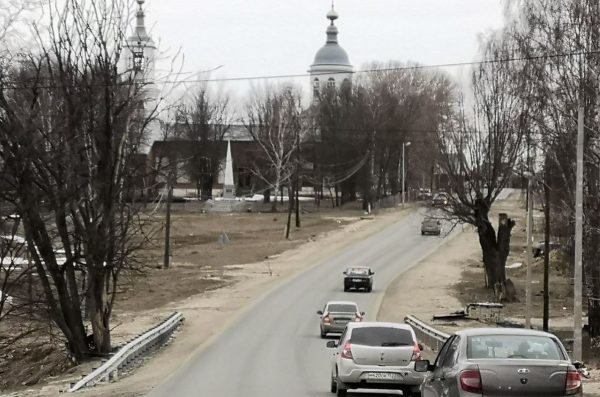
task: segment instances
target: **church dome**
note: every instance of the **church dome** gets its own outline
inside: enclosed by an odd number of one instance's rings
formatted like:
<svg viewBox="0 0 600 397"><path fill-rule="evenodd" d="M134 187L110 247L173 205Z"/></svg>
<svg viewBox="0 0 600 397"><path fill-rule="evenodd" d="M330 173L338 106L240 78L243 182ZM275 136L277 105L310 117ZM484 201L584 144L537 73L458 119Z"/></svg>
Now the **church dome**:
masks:
<svg viewBox="0 0 600 397"><path fill-rule="evenodd" d="M352 66L350 63L348 55L344 49L338 44L338 30L334 23L335 20L339 17L333 8L328 12L327 17L331 22L327 29L327 39L326 44L317 51L312 65L310 71L313 72L323 71L327 69L335 69L335 71L345 71L352 72Z"/></svg>
<svg viewBox="0 0 600 397"><path fill-rule="evenodd" d="M348 55L344 49L336 43L327 43L317 51L314 59L313 66L320 65L330 65L351 66Z"/></svg>

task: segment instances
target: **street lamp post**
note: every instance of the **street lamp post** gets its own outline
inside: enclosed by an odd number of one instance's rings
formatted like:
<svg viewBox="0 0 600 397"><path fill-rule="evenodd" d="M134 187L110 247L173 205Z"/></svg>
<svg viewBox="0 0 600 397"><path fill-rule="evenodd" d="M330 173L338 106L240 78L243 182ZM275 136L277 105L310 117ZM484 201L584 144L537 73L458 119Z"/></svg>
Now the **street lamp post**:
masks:
<svg viewBox="0 0 600 397"><path fill-rule="evenodd" d="M401 184L402 196L402 204L404 207L405 199L405 151L405 147L407 147L411 145L410 141L406 142L402 142L402 180Z"/></svg>

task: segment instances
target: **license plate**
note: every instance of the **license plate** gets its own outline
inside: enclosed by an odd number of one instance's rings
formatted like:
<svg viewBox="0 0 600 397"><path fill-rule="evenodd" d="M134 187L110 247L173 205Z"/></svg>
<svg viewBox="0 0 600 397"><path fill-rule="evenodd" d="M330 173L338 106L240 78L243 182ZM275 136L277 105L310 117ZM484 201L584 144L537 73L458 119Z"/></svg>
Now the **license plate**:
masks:
<svg viewBox="0 0 600 397"><path fill-rule="evenodd" d="M359 283L364 281L361 279L352 279L353 282L359 282Z"/></svg>
<svg viewBox="0 0 600 397"><path fill-rule="evenodd" d="M366 373L366 378L369 380L397 380L402 378L400 374L394 373L376 372Z"/></svg>

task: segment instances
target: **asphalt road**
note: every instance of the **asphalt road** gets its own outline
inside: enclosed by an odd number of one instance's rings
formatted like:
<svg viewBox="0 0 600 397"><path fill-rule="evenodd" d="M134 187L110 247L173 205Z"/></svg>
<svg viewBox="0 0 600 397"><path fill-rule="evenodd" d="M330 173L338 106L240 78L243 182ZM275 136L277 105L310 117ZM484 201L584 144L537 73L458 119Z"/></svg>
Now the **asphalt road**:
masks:
<svg viewBox="0 0 600 397"><path fill-rule="evenodd" d="M327 300L349 300L357 302L368 320L374 320L383 294L389 282L415 264L423 257L434 250L443 242L444 237L420 236L420 225L423 215L415 213L407 216L401 221L315 266L274 290L242 314L238 320L180 370L167 379L152 392L149 396L268 397L334 396L329 391L331 349L325 347L326 341L320 338L317 310L322 309ZM373 293L343 291L343 270L349 265L370 265L375 272Z"/></svg>

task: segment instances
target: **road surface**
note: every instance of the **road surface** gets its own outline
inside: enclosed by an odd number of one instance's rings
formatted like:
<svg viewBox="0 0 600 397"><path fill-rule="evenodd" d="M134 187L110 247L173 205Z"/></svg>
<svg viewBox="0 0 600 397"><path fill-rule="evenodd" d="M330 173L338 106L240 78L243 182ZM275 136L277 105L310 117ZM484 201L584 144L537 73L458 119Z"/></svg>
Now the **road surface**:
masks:
<svg viewBox="0 0 600 397"><path fill-rule="evenodd" d="M349 300L357 302L362 311L366 311L366 320L374 320L384 292L389 282L412 266L443 243L444 237L420 236L420 224L423 214L411 213L399 222L356 244L345 251L320 263L271 292L242 314L238 320L176 373L163 381L149 396L198 396L217 397L334 396L329 392L330 380L330 359L334 350L325 348L326 341L319 336L319 317L316 313L329 300ZM343 292L343 270L350 265L368 265L375 271L373 293Z"/></svg>

